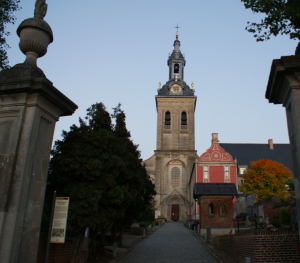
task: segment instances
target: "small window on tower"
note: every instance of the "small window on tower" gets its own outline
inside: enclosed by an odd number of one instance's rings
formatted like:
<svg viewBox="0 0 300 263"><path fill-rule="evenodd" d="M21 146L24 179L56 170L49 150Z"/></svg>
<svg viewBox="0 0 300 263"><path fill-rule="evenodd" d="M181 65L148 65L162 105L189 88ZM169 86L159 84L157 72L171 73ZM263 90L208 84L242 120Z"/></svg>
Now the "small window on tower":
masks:
<svg viewBox="0 0 300 263"><path fill-rule="evenodd" d="M165 129L170 129L171 123L171 116L169 111L168 110L165 114L165 124L164 122L165 126Z"/></svg>
<svg viewBox="0 0 300 263"><path fill-rule="evenodd" d="M174 73L177 74L179 73L179 64L177 63L175 64L174 65Z"/></svg>
<svg viewBox="0 0 300 263"><path fill-rule="evenodd" d="M187 125L187 116L186 112L182 112L181 117L181 125Z"/></svg>
<svg viewBox="0 0 300 263"><path fill-rule="evenodd" d="M171 186L180 186L180 172L179 168L175 167L171 169Z"/></svg>

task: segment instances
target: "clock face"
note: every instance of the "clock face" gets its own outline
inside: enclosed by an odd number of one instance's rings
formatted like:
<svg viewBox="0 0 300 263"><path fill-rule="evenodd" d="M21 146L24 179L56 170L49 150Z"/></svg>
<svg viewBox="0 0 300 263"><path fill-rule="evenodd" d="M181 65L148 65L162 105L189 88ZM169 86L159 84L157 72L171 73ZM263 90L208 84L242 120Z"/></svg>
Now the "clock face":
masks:
<svg viewBox="0 0 300 263"><path fill-rule="evenodd" d="M173 86L172 84L171 91L173 94L179 94L182 90L181 86L177 84L174 84Z"/></svg>

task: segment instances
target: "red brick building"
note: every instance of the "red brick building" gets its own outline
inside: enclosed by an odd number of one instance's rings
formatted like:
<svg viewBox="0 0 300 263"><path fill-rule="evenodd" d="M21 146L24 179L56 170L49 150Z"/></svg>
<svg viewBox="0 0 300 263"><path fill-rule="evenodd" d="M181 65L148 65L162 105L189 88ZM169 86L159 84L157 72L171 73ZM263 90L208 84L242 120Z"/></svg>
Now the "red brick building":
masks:
<svg viewBox="0 0 300 263"><path fill-rule="evenodd" d="M234 210L233 205L233 200L238 194L237 189L235 183L195 183L194 190L194 198L197 202L199 206L199 219L201 234L204 234L204 230L209 227L212 229L212 235L220 235L227 234L234 225L233 222L233 214Z"/></svg>
<svg viewBox="0 0 300 263"><path fill-rule="evenodd" d="M191 201L191 219L199 219L199 205L195 201L193 197L194 191L194 183L234 183L238 188L237 179L237 165L236 160L233 160L232 156L219 146L218 133L212 133L212 144L210 148L204 153L200 157L195 163L193 167L191 176L189 184L190 185Z"/></svg>

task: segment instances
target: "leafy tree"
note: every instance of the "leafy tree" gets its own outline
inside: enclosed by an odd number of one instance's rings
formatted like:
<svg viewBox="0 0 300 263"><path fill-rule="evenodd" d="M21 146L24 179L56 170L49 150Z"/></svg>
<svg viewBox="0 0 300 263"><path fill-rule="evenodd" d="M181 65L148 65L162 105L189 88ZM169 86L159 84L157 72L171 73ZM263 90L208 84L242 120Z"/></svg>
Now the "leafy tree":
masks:
<svg viewBox="0 0 300 263"><path fill-rule="evenodd" d="M293 180L288 180L287 183L289 194L291 200L295 201L296 197L295 196L295 189L294 180L292 179Z"/></svg>
<svg viewBox="0 0 300 263"><path fill-rule="evenodd" d="M114 110L112 117L116 119L116 124L114 128L114 131L117 137L117 147L115 149L117 154L122 157L122 159L126 168L122 170L121 175L117 178L118 184L123 186L124 200L121 207L114 208L118 211L119 216L115 217L112 229L112 241L118 241L120 246L122 242L122 235L126 225L131 225L135 219L137 221L141 213L146 210L147 207L155 195L154 186L147 173L145 167L141 165L140 153L138 150L138 145L135 145L130 139L130 132L127 130L125 121L126 117L125 113L121 109L119 104ZM116 235L118 231L119 233L118 240Z"/></svg>
<svg viewBox="0 0 300 263"><path fill-rule="evenodd" d="M245 180L244 184L242 184L240 189L248 194L257 193L258 195L258 199L261 200L269 196L274 195L282 200L288 200L291 198L289 189L286 182L293 180L293 177L291 172L287 167L280 163L275 161L262 159L260 160L251 162L251 169L245 170L243 177Z"/></svg>
<svg viewBox="0 0 300 263"><path fill-rule="evenodd" d="M116 138L110 116L106 109L102 103L98 103L91 106L87 111L86 123L81 117L79 120L79 126L72 125L69 132L63 131L63 140L55 142L55 146L51 153L52 157L49 169L49 189L56 189L59 196L70 196L70 203L68 219L68 224L78 231L78 237L77 248L81 246L84 236L84 232L87 227L94 229L101 225L105 234L105 229L112 226L112 217L118 213L112 208L117 204L121 206L124 200L124 196L121 185L117 184L116 179L124 168L123 161L115 154ZM78 254L75 248L71 262L77 262L77 258Z"/></svg>
<svg viewBox="0 0 300 263"><path fill-rule="evenodd" d="M140 220L145 220L152 221L154 216L154 197L156 193L154 189L154 185L151 180L149 175L148 175L144 165L140 167L141 171L140 177L142 180L142 185L134 201L130 203L126 210L124 217L119 224L120 228L118 239L118 244L122 246L122 236L125 226L130 227L133 222Z"/></svg>
<svg viewBox="0 0 300 263"><path fill-rule="evenodd" d="M289 35L291 39L300 39L300 5L299 0L241 0L245 4L246 9L251 9L255 13L263 13L267 16L259 23L253 22L252 23L248 22L249 25L246 28L247 31L253 33L257 41L262 41L270 39L271 34L272 35L276 36L280 33L282 36L284 34Z"/></svg>
<svg viewBox="0 0 300 263"><path fill-rule="evenodd" d="M145 175L145 169L141 164L140 153L137 146L130 139L130 134L127 130L125 121L126 117L124 112L120 109L120 105L114 109L114 114L110 115L102 103L96 103L87 110L86 120L79 118L79 126L72 125L69 132L63 131L63 140L55 142L54 148L51 152L52 158L50 162L47 192L51 193L55 189L59 196L70 196L68 223L79 233L71 262L77 262L79 254L78 250L83 241L85 228L90 228L92 241L96 241L96 233L101 230L100 242L103 242L108 228L112 231L112 240L116 241L118 226L124 222L130 207L139 202L140 198L144 198L146 204L151 197L141 195L147 187L147 181ZM95 242L91 242L91 251L96 252ZM111 122L111 116L116 120L115 126Z"/></svg>
<svg viewBox="0 0 300 263"><path fill-rule="evenodd" d="M10 32L9 32L5 30L5 24L10 23L14 24L16 20L15 15L14 17L13 12L20 9L19 4L20 0L1 0L0 3L0 69L4 69L9 67L8 64L9 63L6 50L10 47L9 46L6 42L6 37L10 35Z"/></svg>

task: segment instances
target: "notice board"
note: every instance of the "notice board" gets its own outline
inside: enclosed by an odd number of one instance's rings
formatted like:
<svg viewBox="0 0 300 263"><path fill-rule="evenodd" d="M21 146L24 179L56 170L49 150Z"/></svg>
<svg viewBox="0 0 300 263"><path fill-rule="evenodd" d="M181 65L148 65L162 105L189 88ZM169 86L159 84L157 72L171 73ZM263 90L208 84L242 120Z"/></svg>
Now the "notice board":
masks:
<svg viewBox="0 0 300 263"><path fill-rule="evenodd" d="M66 230L67 226L67 222L69 203L69 197L56 197L55 204L53 219L51 233L50 243L65 243Z"/></svg>

